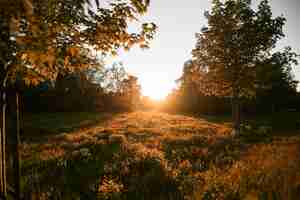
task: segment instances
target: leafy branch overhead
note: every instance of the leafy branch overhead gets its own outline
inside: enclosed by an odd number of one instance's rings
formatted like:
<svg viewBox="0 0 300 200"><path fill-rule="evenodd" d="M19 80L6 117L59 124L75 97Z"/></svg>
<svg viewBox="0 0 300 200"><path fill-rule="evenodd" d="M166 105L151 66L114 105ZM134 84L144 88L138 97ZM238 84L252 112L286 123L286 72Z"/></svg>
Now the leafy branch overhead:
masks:
<svg viewBox="0 0 300 200"><path fill-rule="evenodd" d="M156 31L156 25L153 23L147 23L141 24L141 28L139 32L135 33L128 32L128 23L132 21L138 21L138 17L146 12L149 5L149 1L132 0L124 1L112 0L109 5L104 6L97 0L93 2L86 0L21 0L10 2L1 0L1 14L4 20L2 24L7 32L6 43L2 46L8 46L9 42L15 48L5 48L10 58L6 59L5 63L14 60L11 64L10 70L7 70L7 75L13 77L18 73L22 73L30 71L34 74L47 78L54 79L59 71L66 69L70 70L83 68L90 67L89 63L81 63L80 59L89 55L96 51L104 55L111 54L116 54L119 48L129 49L136 44L143 48L147 48ZM92 53L86 53L87 50Z"/></svg>

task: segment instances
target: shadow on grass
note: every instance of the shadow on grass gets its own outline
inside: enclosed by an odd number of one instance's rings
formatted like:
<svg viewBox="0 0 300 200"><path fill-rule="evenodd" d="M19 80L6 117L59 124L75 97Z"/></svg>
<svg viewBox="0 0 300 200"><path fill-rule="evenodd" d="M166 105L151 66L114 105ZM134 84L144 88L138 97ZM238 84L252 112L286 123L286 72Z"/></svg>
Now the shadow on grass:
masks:
<svg viewBox="0 0 300 200"><path fill-rule="evenodd" d="M120 146L116 144L106 145L99 143L100 144L95 144L87 148L82 147L61 157L46 160L34 159L30 161L23 162L22 171L22 188L24 199L31 199L44 197L46 199L72 199L76 198L89 199L96 199L97 191L99 182L104 173L104 166L105 162L111 162L114 154L120 151Z"/></svg>
<svg viewBox="0 0 300 200"><path fill-rule="evenodd" d="M262 127L270 127L272 131L272 136L295 136L300 135L300 112L294 112L282 111L280 112L276 112L268 114L262 114L254 116L243 115L243 123L251 126L255 128ZM204 119L208 122L213 123L220 124L232 127L232 119L231 115L214 115L194 114L182 113L183 116L188 116L200 119Z"/></svg>
<svg viewBox="0 0 300 200"><path fill-rule="evenodd" d="M281 136L285 137L294 136L300 135L300 112L291 112L284 111L280 112L276 112L271 114L265 115L261 115L254 117L248 117L250 118L246 120L246 123L255 128L256 127L270 127L272 132L273 137L274 136Z"/></svg>
<svg viewBox="0 0 300 200"><path fill-rule="evenodd" d="M21 136L22 141L38 141L43 140L48 136L71 132L91 128L98 125L110 120L119 113L110 113L88 112L60 112L58 113L25 113L23 117L22 123Z"/></svg>
<svg viewBox="0 0 300 200"><path fill-rule="evenodd" d="M25 162L22 169L23 179L23 188L25 199L32 199L34 195L48 199L123 199L137 200L142 199L146 200L159 199L167 199L178 200L182 199L178 189L178 183L170 176L167 168L162 163L163 161L159 153L155 153L145 152L141 146L130 145L125 141L112 142L101 139L92 143L87 142L70 151L63 156L55 159L43 160L39 159Z"/></svg>

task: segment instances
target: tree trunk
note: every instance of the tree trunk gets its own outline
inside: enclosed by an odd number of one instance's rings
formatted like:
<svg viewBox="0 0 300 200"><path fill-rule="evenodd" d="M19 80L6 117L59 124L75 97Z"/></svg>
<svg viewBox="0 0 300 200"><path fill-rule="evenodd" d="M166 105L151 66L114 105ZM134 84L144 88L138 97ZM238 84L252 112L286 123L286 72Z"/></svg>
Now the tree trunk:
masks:
<svg viewBox="0 0 300 200"><path fill-rule="evenodd" d="M12 146L13 152L13 166L14 178L15 194L15 198L16 200L20 200L21 198L20 178L20 156L19 152L20 138L20 119L19 100L19 96L18 92L16 92L15 105L15 112L13 115L13 124L15 124L13 138L13 148Z"/></svg>
<svg viewBox="0 0 300 200"><path fill-rule="evenodd" d="M240 135L240 131L241 117L240 100L238 96L238 92L234 89L232 100L232 115L233 123L234 135Z"/></svg>
<svg viewBox="0 0 300 200"><path fill-rule="evenodd" d="M6 97L5 87L6 86L2 87L1 100L2 98L1 113L1 149L0 161L1 163L1 178L0 176L1 182L1 194L2 198L6 199L7 195L6 186L7 185L6 178L6 137L6 106L7 108Z"/></svg>
<svg viewBox="0 0 300 200"><path fill-rule="evenodd" d="M0 91L0 100L1 104L0 119L0 125L1 123L0 132L0 146L1 144L0 149L0 200L4 195L4 189L3 185L4 187L3 174L3 161L2 144L3 133L2 128L2 92L4 91Z"/></svg>

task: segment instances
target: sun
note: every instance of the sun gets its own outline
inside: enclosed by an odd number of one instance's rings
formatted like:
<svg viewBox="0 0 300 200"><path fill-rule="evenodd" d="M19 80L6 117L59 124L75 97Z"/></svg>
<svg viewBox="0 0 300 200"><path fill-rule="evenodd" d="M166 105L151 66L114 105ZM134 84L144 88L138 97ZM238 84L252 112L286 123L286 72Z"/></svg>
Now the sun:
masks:
<svg viewBox="0 0 300 200"><path fill-rule="evenodd" d="M157 81L151 80L152 81L142 80L141 83L142 91L142 95L147 96L154 100L162 100L169 94L170 90L167 85L163 84L161 81Z"/></svg>
<svg viewBox="0 0 300 200"><path fill-rule="evenodd" d="M166 92L163 91L158 89L153 88L153 89L142 91L143 95L146 96L147 96L154 100L162 100L167 96Z"/></svg>

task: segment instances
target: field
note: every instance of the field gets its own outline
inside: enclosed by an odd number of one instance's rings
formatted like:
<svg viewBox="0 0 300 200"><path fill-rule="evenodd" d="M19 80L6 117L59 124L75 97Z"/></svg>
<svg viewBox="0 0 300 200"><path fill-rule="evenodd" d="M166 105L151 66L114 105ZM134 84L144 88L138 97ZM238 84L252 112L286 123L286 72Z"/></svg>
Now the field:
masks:
<svg viewBox="0 0 300 200"><path fill-rule="evenodd" d="M132 200L169 199L226 199L230 200L241 199L272 199L297 200L300 196L300 134L293 133L273 134L274 130L270 129L266 126L245 126L243 134L237 137L232 136L231 124L227 118L217 119L206 116L196 117L155 112L134 112L130 113L103 114L99 113L70 113L25 115L22 137L22 188L25 199L82 199L128 199Z"/></svg>

